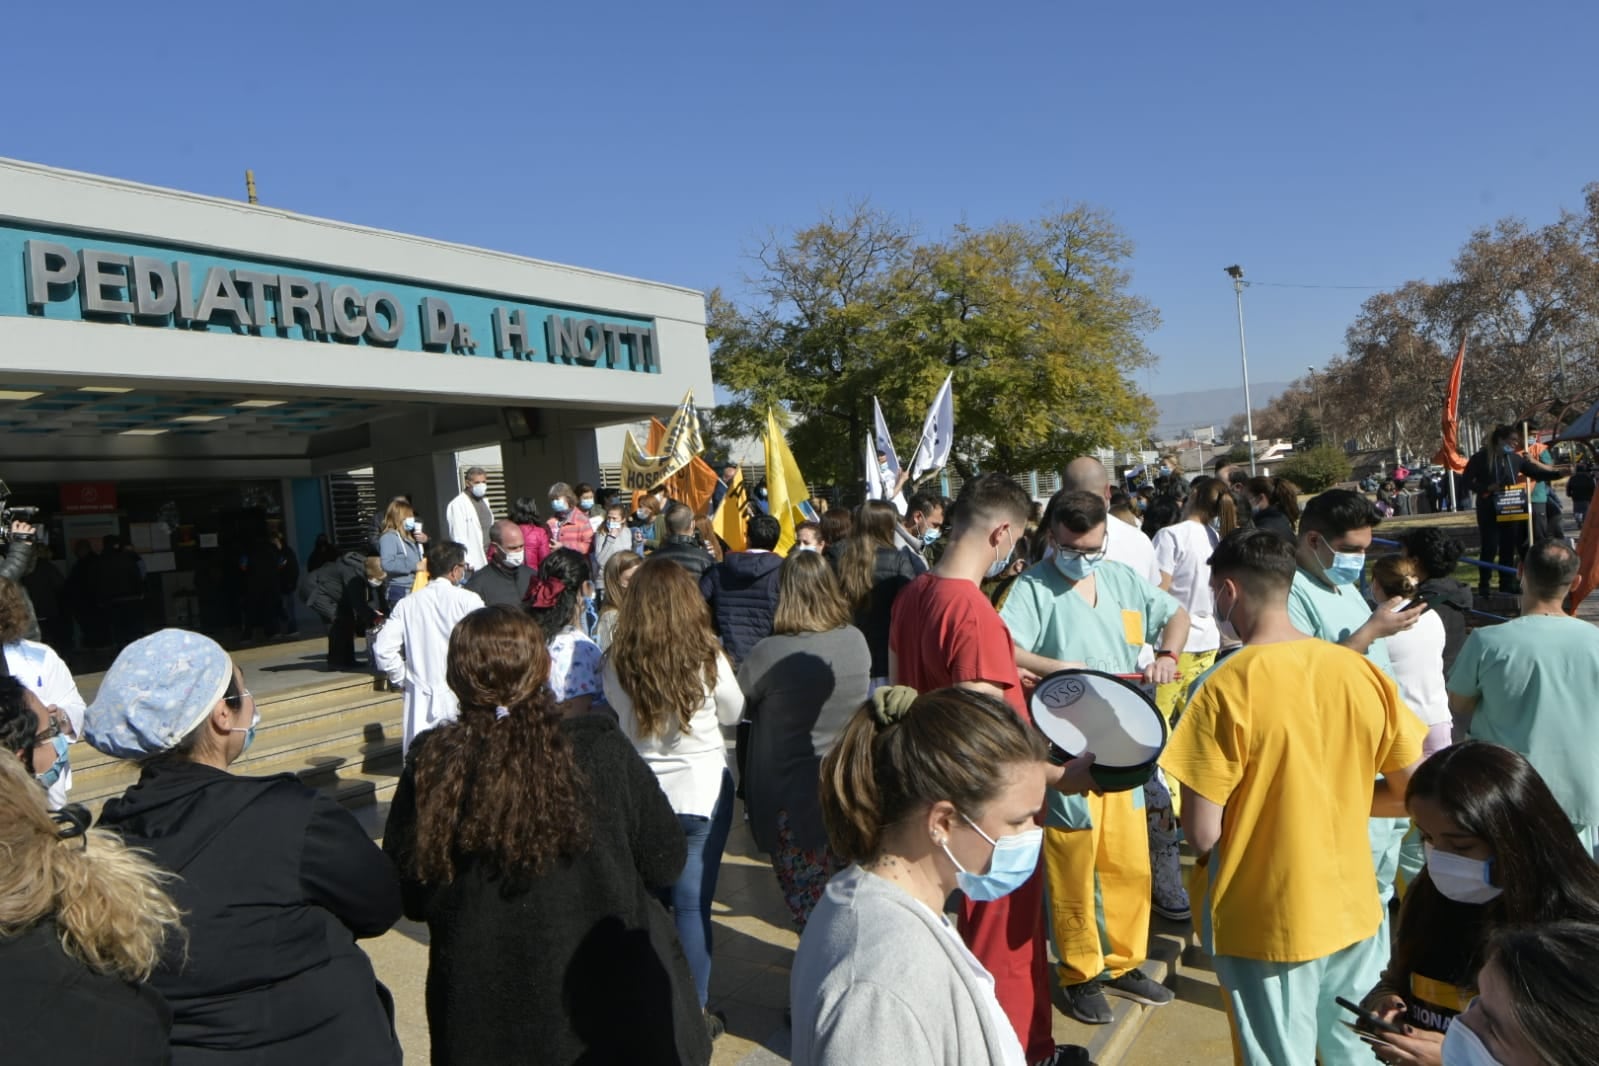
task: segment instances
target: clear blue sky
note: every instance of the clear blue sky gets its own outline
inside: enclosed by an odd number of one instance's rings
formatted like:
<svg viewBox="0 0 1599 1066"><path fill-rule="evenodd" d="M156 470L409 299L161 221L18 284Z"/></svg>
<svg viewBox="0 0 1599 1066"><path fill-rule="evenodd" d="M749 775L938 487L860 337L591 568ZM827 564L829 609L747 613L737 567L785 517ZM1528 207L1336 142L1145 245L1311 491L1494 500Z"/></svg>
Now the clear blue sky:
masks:
<svg viewBox="0 0 1599 1066"><path fill-rule="evenodd" d="M768 228L792 229L863 196L937 234L955 222L1026 218L1068 198L1108 207L1137 243L1134 288L1159 306L1165 324L1151 340L1161 364L1142 384L1155 393L1235 384L1239 375L1234 305L1223 267L1237 261L1258 281L1384 286L1441 274L1472 229L1509 213L1547 221L1599 176L1592 47L1599 34L1599 8L1587 3L1419 2L1144 4L1053 2L565 3L156 4L90 3L13 5L0 46L10 97L0 132L0 155L218 195L243 197L242 170L254 167L263 201L287 209L698 287L738 289L747 251ZM1255 379L1286 380L1337 352L1364 291L1253 287L1245 297Z"/></svg>

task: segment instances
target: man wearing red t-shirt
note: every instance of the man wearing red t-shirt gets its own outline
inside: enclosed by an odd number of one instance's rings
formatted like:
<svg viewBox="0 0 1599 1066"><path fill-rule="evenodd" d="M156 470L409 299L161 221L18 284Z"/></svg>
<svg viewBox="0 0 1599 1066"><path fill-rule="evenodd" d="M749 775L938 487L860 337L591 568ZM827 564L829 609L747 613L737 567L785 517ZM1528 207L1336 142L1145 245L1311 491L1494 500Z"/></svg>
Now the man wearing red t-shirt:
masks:
<svg viewBox="0 0 1599 1066"><path fill-rule="evenodd" d="M948 544L936 567L918 577L895 598L890 629L889 682L926 692L952 686L971 688L1005 700L1018 715L1031 722L1010 633L980 589L980 582L1008 566L1032 502L1020 485L1002 475L988 474L966 483L945 523ZM962 901L961 932L970 950L994 978L997 998L1016 1030L1030 1064L1087 1062L1082 1048L1057 1047L1053 1040L1043 898L1042 866L1020 889L992 903ZM1092 755L1086 755L1062 768L1053 768L1051 785L1065 792L1086 792Z"/></svg>

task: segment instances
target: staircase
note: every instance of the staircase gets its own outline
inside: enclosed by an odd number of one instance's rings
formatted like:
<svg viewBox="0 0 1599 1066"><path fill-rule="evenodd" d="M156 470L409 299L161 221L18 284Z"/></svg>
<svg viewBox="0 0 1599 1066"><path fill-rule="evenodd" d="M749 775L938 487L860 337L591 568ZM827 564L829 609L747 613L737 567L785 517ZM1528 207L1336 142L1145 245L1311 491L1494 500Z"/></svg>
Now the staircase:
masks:
<svg viewBox="0 0 1599 1066"><path fill-rule="evenodd" d="M397 692L377 691L370 675L339 675L261 697L258 706L262 718L251 748L229 768L243 777L295 773L308 785L330 793L349 809L385 802L396 787L401 766L402 698ZM138 764L105 756L84 743L72 748L72 802L85 804L97 816L105 801L122 794L139 776Z"/></svg>

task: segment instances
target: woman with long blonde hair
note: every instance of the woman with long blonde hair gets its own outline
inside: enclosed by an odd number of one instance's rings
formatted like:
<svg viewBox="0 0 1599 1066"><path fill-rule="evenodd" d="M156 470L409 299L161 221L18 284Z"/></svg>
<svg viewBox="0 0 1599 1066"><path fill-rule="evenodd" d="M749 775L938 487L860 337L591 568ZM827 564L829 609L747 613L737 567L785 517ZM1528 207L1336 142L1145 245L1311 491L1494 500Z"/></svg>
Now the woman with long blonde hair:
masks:
<svg viewBox="0 0 1599 1066"><path fill-rule="evenodd" d="M853 534L847 539L838 565L841 590L851 610L854 624L865 636L871 655L871 677L879 684L887 684L889 633L893 604L899 592L915 579L917 571L910 554L895 544L895 533L899 516L893 505L883 501L868 501L857 508Z"/></svg>
<svg viewBox="0 0 1599 1066"><path fill-rule="evenodd" d="M605 601L601 609L595 635L595 640L603 652L608 649L613 641L621 612L628 599L628 590L632 577L643 561L641 556L629 549L615 553L607 560L603 576L606 590Z"/></svg>
<svg viewBox="0 0 1599 1066"><path fill-rule="evenodd" d="M9 1062L116 1062L143 1066L169 1062L170 1012L163 998L145 983L169 946L182 949L181 913L162 886L171 878L109 831L88 828L88 813L76 807L52 816L45 795L18 759L0 758L0 909L0 1020Z"/></svg>
<svg viewBox="0 0 1599 1066"><path fill-rule="evenodd" d="M378 541L380 558L387 578L385 589L388 602L391 607L409 594L413 586L428 540L410 502L403 497L395 497L388 505L382 522Z"/></svg>
<svg viewBox="0 0 1599 1066"><path fill-rule="evenodd" d="M672 909L702 1006L707 1002L711 967L711 907L723 851L731 825L734 791L720 726L733 726L742 715L745 700L732 667L712 629L707 604L689 573L671 559L649 559L634 573L608 656L603 690L622 727L653 771L677 814L687 840L688 858L678 882L661 897ZM713 1035L719 1035L721 1019L707 1017Z"/></svg>
<svg viewBox="0 0 1599 1066"><path fill-rule="evenodd" d="M759 848L771 856L773 868L796 925L802 930L828 879L845 865L829 848L818 795L819 766L849 720L869 696L871 656L865 637L851 622L852 613L829 563L816 552L795 552L784 561L779 577L779 598L772 635L759 642L740 665L738 678L746 699L746 716L752 723L744 776L745 798L751 831Z"/></svg>

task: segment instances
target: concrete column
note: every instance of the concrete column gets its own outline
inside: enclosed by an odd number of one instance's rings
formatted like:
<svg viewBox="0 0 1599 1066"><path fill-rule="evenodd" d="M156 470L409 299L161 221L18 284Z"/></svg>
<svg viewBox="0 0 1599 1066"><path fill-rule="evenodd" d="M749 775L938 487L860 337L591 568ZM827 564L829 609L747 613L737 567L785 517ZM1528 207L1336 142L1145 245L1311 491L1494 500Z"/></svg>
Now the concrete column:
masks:
<svg viewBox="0 0 1599 1066"><path fill-rule="evenodd" d="M420 426L414 417L381 420L372 424L373 453L380 457L373 464L378 509L380 514L394 496L409 495L417 516L430 536L443 534L445 507L460 490L453 450L438 451L433 449L431 429L424 421Z"/></svg>
<svg viewBox="0 0 1599 1066"><path fill-rule="evenodd" d="M541 433L535 437L519 440L503 440L500 445L507 495L512 499L522 496L530 496L538 500L541 514L546 510L546 493L552 484L562 481L572 484L583 481L598 485L600 466L596 431L590 427L574 425L570 413L545 410L541 412Z"/></svg>

